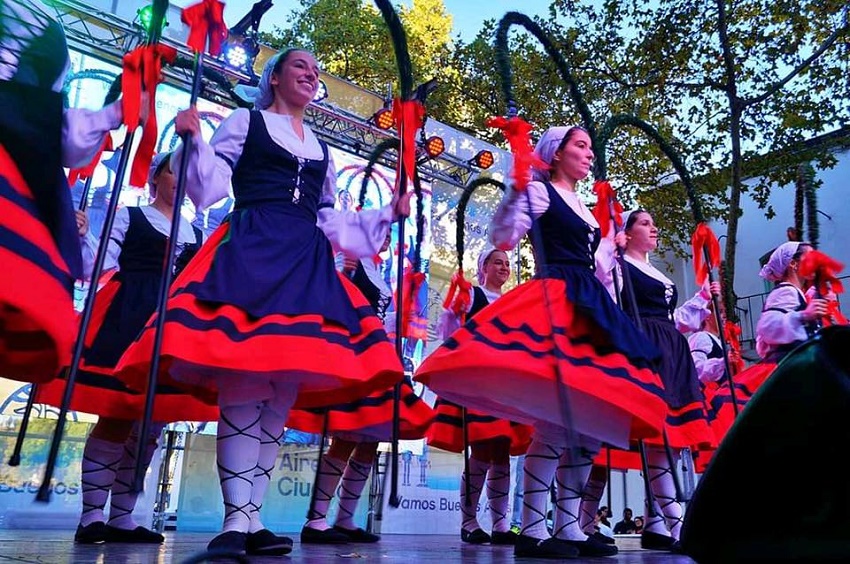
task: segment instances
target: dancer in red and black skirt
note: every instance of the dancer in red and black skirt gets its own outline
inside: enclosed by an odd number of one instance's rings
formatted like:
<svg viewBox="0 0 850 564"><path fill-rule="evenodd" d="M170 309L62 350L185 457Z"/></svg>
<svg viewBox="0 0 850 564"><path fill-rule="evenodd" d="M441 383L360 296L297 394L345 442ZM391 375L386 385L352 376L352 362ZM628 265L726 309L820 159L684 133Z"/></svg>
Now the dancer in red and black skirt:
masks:
<svg viewBox="0 0 850 564"><path fill-rule="evenodd" d="M712 293L720 295L720 283L714 282L677 308L678 292L675 284L650 263L648 254L657 248L658 231L650 214L644 210L635 210L626 217L624 231L618 235L618 243L625 247L624 268L628 269L631 286L624 286L622 303L633 303L628 294L632 289L644 331L648 338L663 352L660 373L664 386L668 411L665 430L674 465L682 448L690 448L692 452L713 447L714 442L697 373L684 332L697 331L703 320L710 315L709 305ZM651 439L646 441L646 455L649 474L647 478L655 501L655 507L646 506L647 520L641 538L642 548L660 550L671 550L676 548L682 524L683 510L677 499L672 466L663 442Z"/></svg>
<svg viewBox="0 0 850 564"><path fill-rule="evenodd" d="M355 511L375 460L379 442L392 440L393 388L370 395L362 399L329 409L293 409L286 426L307 432L322 433L327 416L327 430L332 439L331 447L323 456L317 471L311 508L300 536L303 544L329 544L349 542L364 543L378 542L380 537L357 526L354 521ZM384 323L388 333L394 329L395 316L386 314L392 299L392 291L380 273L380 258L353 259L341 253L343 262L342 270L362 292ZM415 440L423 438L436 414L414 391L411 385L406 381L401 384L400 413L400 439ZM326 518L335 490L339 503L339 510L333 528L328 523ZM385 252L390 246L389 232L380 252Z"/></svg>
<svg viewBox="0 0 850 564"><path fill-rule="evenodd" d="M144 327L156 307L162 275L162 267L174 209L175 177L169 167L170 153L161 153L154 158L148 180L153 203L143 207L125 207L118 210L109 239L104 265L105 272L116 272L96 295L91 325L86 336L84 352L70 405L70 409L98 415L98 421L87 439L83 455L81 476L83 509L75 537L76 542L85 544L111 542L162 543L164 537L134 522L132 515L139 493L132 489L138 442L138 423L144 412L145 396L129 389L113 374L115 366L123 353ZM146 437L145 466L149 464L165 423L178 420L205 421L218 419L217 409L173 388L161 386L157 391L151 433ZM181 217L177 266L185 265L202 243L202 234ZM65 388L65 380L57 379L38 387L36 402L60 406ZM83 260L86 273L91 271L98 245L96 238L89 232L83 242ZM108 497L111 497L108 523L103 512Z"/></svg>
<svg viewBox="0 0 850 564"><path fill-rule="evenodd" d="M311 53L293 48L271 57L261 77L254 110L236 109L219 127L209 144L201 138L199 113L193 108L177 114L177 130L194 135L193 151L185 156L178 147L174 169L179 170L179 158L188 158L187 192L201 209L226 196L232 184L235 209L175 281L168 301L161 355L160 382L175 385L219 405L217 461L225 508L223 532L211 541L209 549L256 554L285 554L291 550L292 539L277 536L263 526L259 513L271 476L264 470L274 465L290 407L324 407L347 402L390 387L403 377L401 364L370 304L350 281L335 270L332 245L353 256L374 256L396 214L409 214L409 193L383 209L344 213L333 210L336 176L328 149L304 123L304 112L320 85L317 64ZM136 389L145 389L155 331L153 319L118 365Z"/></svg>
<svg viewBox="0 0 850 564"><path fill-rule="evenodd" d="M0 3L0 137L0 263L3 269L3 281L0 285L0 375L24 381L45 382L55 377L61 367L69 362L77 327L73 306L72 285L82 274L79 242L71 197L62 166L79 167L90 161L101 146L108 131L119 126L122 118L121 103L115 103L99 111L63 109L61 89L70 62L62 26L49 15L50 8L37 1L19 0Z"/></svg>
<svg viewBox="0 0 850 564"><path fill-rule="evenodd" d="M776 283L776 287L768 295L756 328L756 351L762 361L734 376L736 399L741 409L770 375L780 360L797 346L809 338L810 333L816 322L829 313L828 302L823 299L814 299L807 303L803 289L806 283L799 273L801 259L813 248L808 243L785 242L775 250L759 274L765 280ZM722 441L735 419L728 383L723 383L709 399L711 424L717 442Z"/></svg>
<svg viewBox="0 0 850 564"><path fill-rule="evenodd" d="M438 416L428 432L428 445L449 451L463 453L464 445L463 427L465 422L470 449L469 473L463 473L460 491L462 516L461 541L473 544L516 544L517 534L511 531L508 515L510 484L510 455L524 455L530 443L532 430L530 426L498 418L477 410L466 410L464 422L464 409L459 405L438 397L435 407ZM508 255L503 251L489 247L479 255L477 277L479 285L470 288L468 318L472 317L501 296L503 287L511 273ZM485 485L485 478L492 523L492 534L486 533L477 521L477 509L480 497ZM443 339L449 338L460 326L459 318L453 311L446 309L441 316L439 326Z"/></svg>
<svg viewBox="0 0 850 564"><path fill-rule="evenodd" d="M515 550L516 556L567 557L616 554L617 548L588 538L578 524L580 497L601 442L625 447L631 440L661 435L666 411L663 386L655 370L660 354L616 305L596 274L609 276L613 265L613 244L606 240L605 252L598 252L601 236L597 222L575 193L576 184L588 174L593 157L589 135L581 127L547 129L534 151L550 167L522 193L510 188L499 207L490 229L491 238L498 248L508 249L532 228L538 275L497 300L465 324L421 365L417 378L446 399L508 419L534 424L534 437L525 458L522 528ZM551 539L545 523L552 477L556 478L559 492L555 510L555 537Z"/></svg>

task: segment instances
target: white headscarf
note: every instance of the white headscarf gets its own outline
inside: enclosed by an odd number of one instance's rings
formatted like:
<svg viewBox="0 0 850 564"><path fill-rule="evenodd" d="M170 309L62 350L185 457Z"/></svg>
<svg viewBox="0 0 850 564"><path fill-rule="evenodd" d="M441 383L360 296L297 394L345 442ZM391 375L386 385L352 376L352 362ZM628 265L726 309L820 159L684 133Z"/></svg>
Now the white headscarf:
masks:
<svg viewBox="0 0 850 564"><path fill-rule="evenodd" d="M149 173L147 181L152 195L155 197L156 192L155 181L157 170L165 159L170 156L171 152L160 152L155 155L152 160L149 169Z"/></svg>
<svg viewBox="0 0 850 564"><path fill-rule="evenodd" d="M302 50L298 48L289 48L283 50L272 56L267 60L264 66L263 72L256 87L241 85L237 86L235 90L240 97L254 104L254 109L261 110L267 109L274 101L274 92L270 80L278 61L283 57L288 56L291 52Z"/></svg>
<svg viewBox="0 0 850 564"><path fill-rule="evenodd" d="M478 265L477 276L478 283L483 286L485 283L485 274L484 267L486 262L493 253L498 250L494 247L489 245L479 254L477 264Z"/></svg>
<svg viewBox="0 0 850 564"><path fill-rule="evenodd" d="M551 166L555 154L559 146L569 131L577 127L583 129L577 126L555 126L546 130L537 143L534 150L535 154L543 161ZM549 181L551 174L549 170L545 170L533 169L533 179L539 181Z"/></svg>
<svg viewBox="0 0 850 564"><path fill-rule="evenodd" d="M798 242L789 241L776 248L771 255L768 261L760 271L759 276L769 281L777 282L782 280L794 255L796 255L802 243Z"/></svg>

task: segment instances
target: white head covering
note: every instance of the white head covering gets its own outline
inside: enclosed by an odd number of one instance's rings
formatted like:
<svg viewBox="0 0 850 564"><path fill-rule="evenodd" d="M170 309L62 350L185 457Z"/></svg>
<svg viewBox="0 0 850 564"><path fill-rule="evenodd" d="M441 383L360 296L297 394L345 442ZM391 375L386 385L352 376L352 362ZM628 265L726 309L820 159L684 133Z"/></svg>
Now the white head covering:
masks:
<svg viewBox="0 0 850 564"><path fill-rule="evenodd" d="M801 243L799 242L789 241L776 248L771 255L769 260L761 270L759 276L769 281L777 282L782 280L789 265L794 256L799 250Z"/></svg>
<svg viewBox="0 0 850 564"><path fill-rule="evenodd" d="M254 109L261 110L268 108L274 101L274 94L272 86L270 83L271 76L277 63L282 57L286 57L290 52L302 50L298 48L289 48L283 50L272 56L267 60L264 66L263 72L256 87L243 85L239 85L234 89L238 96L246 101L254 103Z"/></svg>
<svg viewBox="0 0 850 564"><path fill-rule="evenodd" d="M494 252L499 250L494 247L489 245L479 254L477 263L478 267L477 274L477 278L479 285L483 285L485 282L485 276L484 267L485 263L488 259Z"/></svg>
<svg viewBox="0 0 850 564"><path fill-rule="evenodd" d="M166 151L158 153L154 156L151 162L149 169L149 173L147 181L149 186L151 190L151 193L155 195L156 191L154 182L154 178L158 169L162 163L171 153Z"/></svg>
<svg viewBox="0 0 850 564"><path fill-rule="evenodd" d="M568 132L576 127L581 128L577 126L555 126L546 130L536 145L534 151L539 158L551 166L555 154L559 146ZM533 180L546 181L550 180L550 170L545 170L533 169Z"/></svg>

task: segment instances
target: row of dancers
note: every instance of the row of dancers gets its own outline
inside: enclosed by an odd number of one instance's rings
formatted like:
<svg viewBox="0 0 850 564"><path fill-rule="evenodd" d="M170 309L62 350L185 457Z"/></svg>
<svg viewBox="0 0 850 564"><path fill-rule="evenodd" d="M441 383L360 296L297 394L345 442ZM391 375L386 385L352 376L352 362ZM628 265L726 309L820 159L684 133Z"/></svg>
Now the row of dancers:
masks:
<svg viewBox="0 0 850 564"><path fill-rule="evenodd" d="M319 86L318 64L310 52L290 48L270 58L260 79L253 110L236 109L207 142L201 137L199 113L193 107L178 113L175 129L195 142L154 160L148 181L155 199L149 207L121 209L110 234L106 262L115 273L97 296L72 407L101 416L85 447L83 466L83 514L75 537L78 542L162 542L162 536L132 521L136 495L131 478L139 441L149 462L163 425L174 420L218 420L216 455L225 513L222 532L210 541L208 549L256 555L285 555L294 542L265 528L260 513L285 426L313 432L327 431L335 439L321 460L310 514L301 534L301 543L374 542L378 537L354 525L353 516L379 442L390 438L393 389L404 376L383 319L392 292L376 273L374 257L387 247L390 224L410 213L410 194L398 195L380 210L340 211L333 209L336 175L328 148L304 123L304 112ZM491 223L492 250L480 259L481 283L456 315L467 321L445 319L446 341L417 369L415 378L441 397L434 412L402 384L402 438L422 437L451 450L472 446L462 485L462 541L513 545L515 556L561 558L616 555L616 547L584 532L580 508L589 491L600 491L601 446L619 448L626 466L637 444L643 444L650 494L642 545L647 548L675 551L683 520L673 478L676 451L710 452L719 443L683 330L696 331L710 314L708 306L719 285L706 286L678 309L676 286L648 261L659 234L649 213L631 212L621 233L603 238L598 221L576 195L576 185L589 174L593 158L590 136L582 127L552 127L543 134L534 151L546 165L523 190L509 187ZM60 167L84 164L121 120L120 103L96 112L62 109L58 86L68 64L60 27L34 1L2 6L4 27L15 17L30 34L15 34L16 60L4 63L0 94L13 110L3 114L0 153L0 252L10 276L1 298L0 366L7 376L35 383L38 401L58 401L77 328L69 290L90 266L93 244L84 215L74 216ZM200 210L232 192L235 210L207 241L187 223L180 226L178 271L166 305L153 424L149 436L139 437L138 424L154 346L156 297L171 220L175 215L174 172L185 165L187 194ZM795 277L806 244L776 250L765 276L780 281L759 324L759 352L768 362L807 336L806 324L827 314L825 300L794 301L803 281ZM530 232L539 273L501 297L509 249ZM517 535L507 522L508 455L524 453L522 527ZM472 513L486 481L494 516L492 533L482 531ZM339 483L340 518L330 526L327 509ZM555 484L553 532L545 526L551 484ZM617 303L636 302L639 315L630 317ZM727 405L720 385L713 396L719 412ZM103 510L111 492L109 519Z"/></svg>

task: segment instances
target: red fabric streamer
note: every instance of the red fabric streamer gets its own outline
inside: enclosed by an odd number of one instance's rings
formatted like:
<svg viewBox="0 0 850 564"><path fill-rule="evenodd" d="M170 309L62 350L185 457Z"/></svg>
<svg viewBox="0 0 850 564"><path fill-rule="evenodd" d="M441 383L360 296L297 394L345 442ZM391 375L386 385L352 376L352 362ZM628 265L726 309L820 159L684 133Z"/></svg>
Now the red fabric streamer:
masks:
<svg viewBox="0 0 850 564"><path fill-rule="evenodd" d="M696 228L692 237L693 259L697 285L703 285L711 268L719 268L721 259L720 247L718 239L709 226L705 223L699 223ZM707 249L708 253L708 264L704 264L704 256L703 249Z"/></svg>
<svg viewBox="0 0 850 564"><path fill-rule="evenodd" d="M827 297L832 291L836 294L844 292L843 284L835 275L843 269L844 265L820 251L812 250L803 256L800 262L799 270L798 274L805 279L813 279L815 287L821 297Z"/></svg>
<svg viewBox="0 0 850 564"><path fill-rule="evenodd" d="M403 100L396 98L393 103L392 110L393 119L397 129L401 135L402 153L400 160L404 167L408 180L412 181L414 171L416 164L416 132L424 126L425 108L418 100Z"/></svg>
<svg viewBox="0 0 850 564"><path fill-rule="evenodd" d="M163 61L173 63L177 54L174 48L160 44L140 46L124 56L122 79L122 103L124 123L129 131L133 131L139 126L141 114L141 95L143 91L149 92L148 107L148 115L143 126L142 136L131 168L130 181L131 186L141 187L145 185L154 151L158 131L155 108L155 98L156 88L159 81Z"/></svg>
<svg viewBox="0 0 850 564"><path fill-rule="evenodd" d="M92 177L95 169L99 163L103 152L106 151L112 151L114 150L111 136L107 134L103 143L91 161L86 165L80 168L71 169L69 172L68 179L69 185L72 186L79 180L84 181Z"/></svg>
<svg viewBox="0 0 850 564"><path fill-rule="evenodd" d="M222 44L228 38L228 29L223 19L224 4L218 0L203 0L203 1L183 9L181 19L190 29L187 44L195 53L203 53L206 49L207 38L209 40L209 54L215 57L221 53Z"/></svg>
<svg viewBox="0 0 850 564"><path fill-rule="evenodd" d="M823 326L842 325L848 325L850 322L841 312L837 301L832 300L827 303L827 314L822 319Z"/></svg>
<svg viewBox="0 0 850 564"><path fill-rule="evenodd" d="M534 153L530 135L533 126L521 118L516 116L509 118L499 116L489 118L486 122L486 126L500 129L508 142L514 160L511 175L514 181L514 188L519 191L524 191L531 177L531 169L536 168L548 171L549 165L543 161Z"/></svg>
<svg viewBox="0 0 850 564"><path fill-rule="evenodd" d="M402 320L402 336L406 338L412 336L411 325L414 314L414 307L418 293L425 281L425 274L421 272L413 272L404 278L403 289L406 300L403 305Z"/></svg>
<svg viewBox="0 0 850 564"><path fill-rule="evenodd" d="M597 197L597 201L592 212L598 223L599 223L602 237L606 237L609 232L612 219L617 227L623 226L622 214L624 210L623 206L617 199L616 193L607 180L598 180L594 183L593 190ZM610 215L613 206L614 218Z"/></svg>
<svg viewBox="0 0 850 564"><path fill-rule="evenodd" d="M460 320L462 325L465 321L466 314L470 308L471 302L470 296L471 284L464 276L463 271L459 269L452 277L447 295L443 303L443 307L452 311Z"/></svg>
<svg viewBox="0 0 850 564"><path fill-rule="evenodd" d="M738 325L730 321L726 320L724 324L724 336L731 349L730 360L730 367L733 375L740 373L745 367L744 361L741 355L741 342L742 330Z"/></svg>

